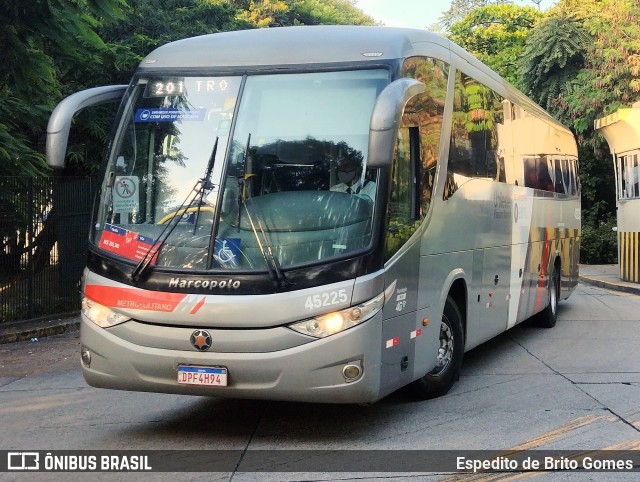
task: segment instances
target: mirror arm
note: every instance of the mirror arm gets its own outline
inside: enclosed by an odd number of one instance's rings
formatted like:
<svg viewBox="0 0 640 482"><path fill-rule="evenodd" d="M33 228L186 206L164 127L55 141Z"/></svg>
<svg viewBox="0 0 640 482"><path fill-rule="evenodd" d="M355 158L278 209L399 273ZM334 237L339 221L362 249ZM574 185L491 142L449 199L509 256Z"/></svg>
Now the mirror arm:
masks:
<svg viewBox="0 0 640 482"><path fill-rule="evenodd" d="M375 104L371 119L367 167L377 168L388 166L392 159L396 133L401 120L404 109L408 101L416 95L426 92L426 86L420 81L410 78L403 78L390 83L380 94Z"/></svg>
<svg viewBox="0 0 640 482"><path fill-rule="evenodd" d="M65 168L65 158L69 134L72 120L75 115L84 108L110 102L120 101L127 89L127 85L112 85L87 89L76 93L62 100L56 107L50 116L47 128L46 151L46 160L48 165L55 168Z"/></svg>

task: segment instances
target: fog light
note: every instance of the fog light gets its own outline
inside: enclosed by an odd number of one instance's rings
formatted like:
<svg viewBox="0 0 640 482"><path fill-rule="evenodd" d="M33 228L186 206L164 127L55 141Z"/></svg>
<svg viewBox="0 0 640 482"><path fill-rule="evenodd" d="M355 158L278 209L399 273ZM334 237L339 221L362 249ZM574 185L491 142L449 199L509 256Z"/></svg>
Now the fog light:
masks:
<svg viewBox="0 0 640 482"><path fill-rule="evenodd" d="M88 368L90 366L91 362L91 354L89 350L85 347L81 347L81 360L83 365Z"/></svg>
<svg viewBox="0 0 640 482"><path fill-rule="evenodd" d="M353 364L349 364L344 366L343 371L343 375L346 381L350 382L354 381L360 377L362 372L361 367L358 365Z"/></svg>

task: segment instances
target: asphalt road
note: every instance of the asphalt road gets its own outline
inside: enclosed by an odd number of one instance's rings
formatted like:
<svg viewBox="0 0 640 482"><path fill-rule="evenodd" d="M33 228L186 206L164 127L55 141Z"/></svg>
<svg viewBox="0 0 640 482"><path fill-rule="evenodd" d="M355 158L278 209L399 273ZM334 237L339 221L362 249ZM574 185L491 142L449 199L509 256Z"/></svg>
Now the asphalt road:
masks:
<svg viewBox="0 0 640 482"><path fill-rule="evenodd" d="M188 449L235 450L241 456L247 450L301 449L308 450L498 450L505 454L513 450L640 450L640 297L581 285L571 298L560 305L558 325L550 331L523 324L466 354L461 378L448 395L431 401L417 401L406 390L398 392L370 406L348 406L233 400L99 390L87 386L82 379L78 362L79 341L76 333L0 346L0 450L105 450ZM529 472L473 476L439 473L424 474L360 473L252 473L232 471L215 474L192 473L174 474L91 474L90 480L142 480L377 480L512 480L531 477L537 480L638 480L630 473ZM0 479L15 480L66 480L88 478L80 474L0 474Z"/></svg>

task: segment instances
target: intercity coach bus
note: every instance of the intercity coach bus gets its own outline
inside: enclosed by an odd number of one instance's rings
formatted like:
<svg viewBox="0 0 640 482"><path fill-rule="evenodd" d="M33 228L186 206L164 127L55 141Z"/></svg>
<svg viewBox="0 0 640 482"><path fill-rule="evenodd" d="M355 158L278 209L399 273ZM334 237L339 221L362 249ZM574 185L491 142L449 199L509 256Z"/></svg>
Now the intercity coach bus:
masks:
<svg viewBox="0 0 640 482"><path fill-rule="evenodd" d="M81 360L84 377L92 387L224 397L337 403L371 403L410 383L422 399L444 395L458 378L464 353L534 315L543 327L555 325L559 300L569 297L577 283L581 217L577 151L571 132L466 51L440 36L425 31L379 27L319 26L263 29L212 34L174 42L158 48L143 59L129 86L106 86L79 92L62 101L53 113L48 126L47 155L51 166L63 166L70 124L75 113L90 105L120 100L91 224L88 263L83 279Z"/></svg>

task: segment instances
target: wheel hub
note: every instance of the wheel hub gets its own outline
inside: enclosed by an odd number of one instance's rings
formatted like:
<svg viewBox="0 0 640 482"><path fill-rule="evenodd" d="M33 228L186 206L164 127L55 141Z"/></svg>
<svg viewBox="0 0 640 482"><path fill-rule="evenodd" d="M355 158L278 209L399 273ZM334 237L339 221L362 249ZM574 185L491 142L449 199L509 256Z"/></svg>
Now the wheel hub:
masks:
<svg viewBox="0 0 640 482"><path fill-rule="evenodd" d="M440 327L440 332L439 341L440 345L438 351L435 368L430 373L430 375L437 376L444 372L447 368L453 357L454 341L453 333L448 321L444 315Z"/></svg>

